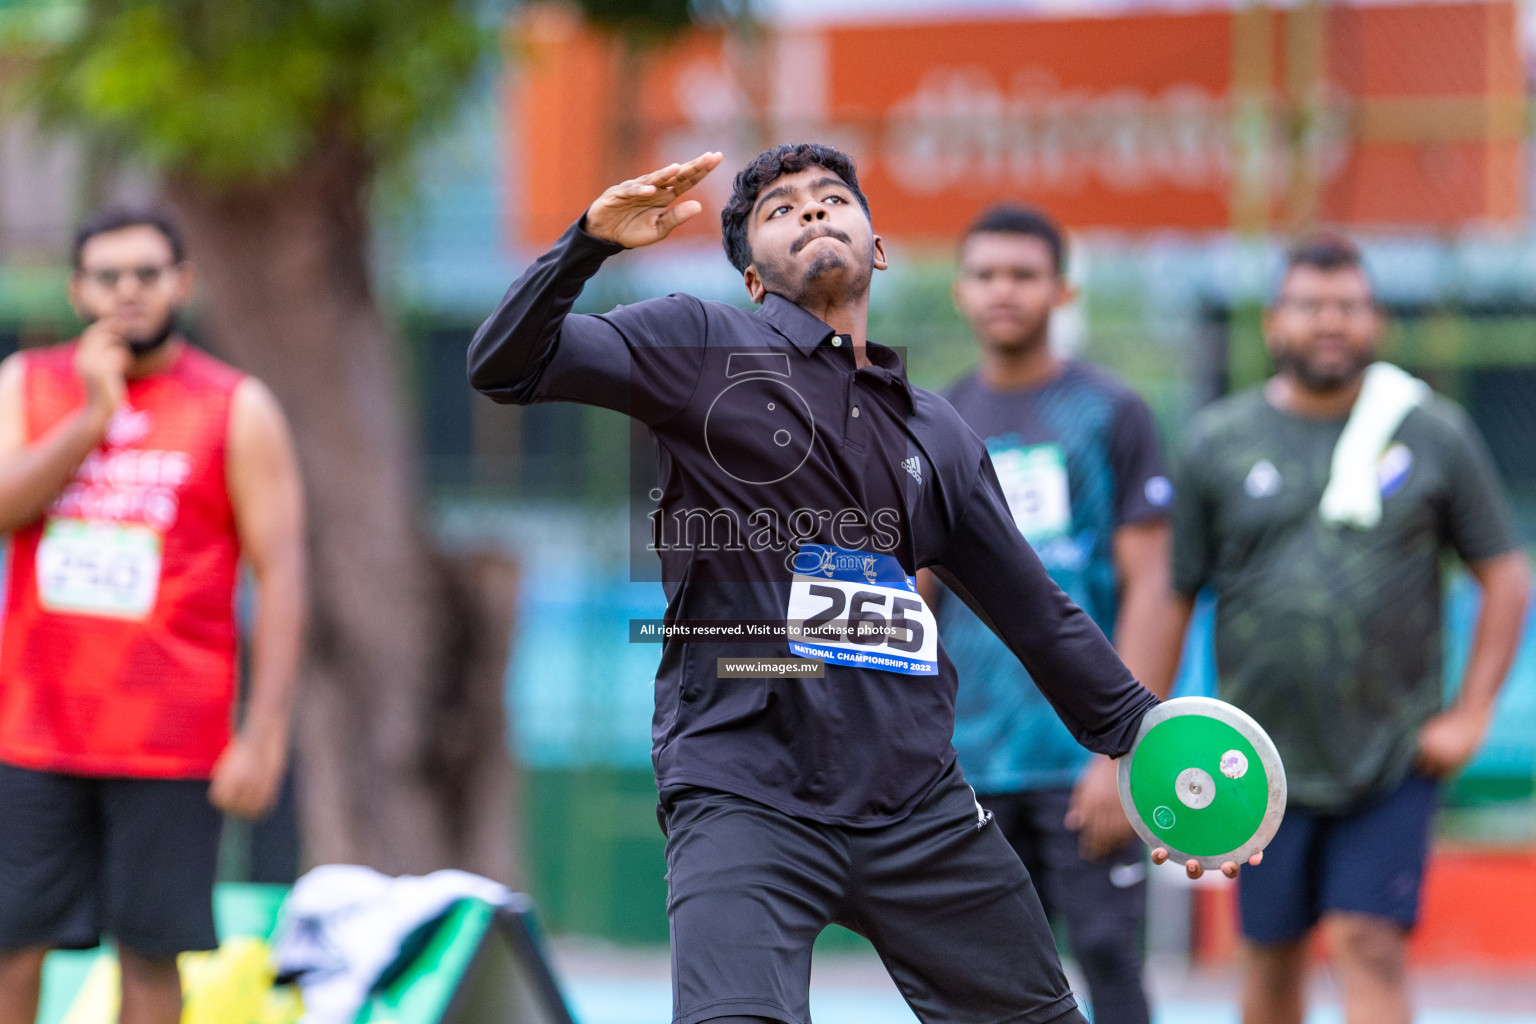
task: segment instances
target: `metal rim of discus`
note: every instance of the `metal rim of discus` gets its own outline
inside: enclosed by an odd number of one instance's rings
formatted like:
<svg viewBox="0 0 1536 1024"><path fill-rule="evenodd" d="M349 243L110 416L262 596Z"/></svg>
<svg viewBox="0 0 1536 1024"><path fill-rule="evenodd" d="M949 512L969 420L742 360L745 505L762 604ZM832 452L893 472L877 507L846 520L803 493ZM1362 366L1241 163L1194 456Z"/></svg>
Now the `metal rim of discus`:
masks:
<svg viewBox="0 0 1536 1024"><path fill-rule="evenodd" d="M1233 862L1242 867L1254 853L1262 851L1274 837L1281 823L1287 800L1287 782L1279 753L1272 740L1253 718L1233 705L1210 697L1188 696L1164 701L1144 716L1131 751L1119 759L1117 777L1120 800L1132 827L1144 842L1153 848L1161 847L1169 851L1169 860L1184 864L1193 859L1206 869L1219 869L1223 863ZM1259 827L1245 843L1227 853L1198 856L1176 849L1163 838L1155 834L1143 820L1131 796L1131 771L1137 748L1154 727L1170 719L1186 715L1197 715L1217 720L1231 727L1244 736L1258 754L1268 782L1268 802Z"/></svg>

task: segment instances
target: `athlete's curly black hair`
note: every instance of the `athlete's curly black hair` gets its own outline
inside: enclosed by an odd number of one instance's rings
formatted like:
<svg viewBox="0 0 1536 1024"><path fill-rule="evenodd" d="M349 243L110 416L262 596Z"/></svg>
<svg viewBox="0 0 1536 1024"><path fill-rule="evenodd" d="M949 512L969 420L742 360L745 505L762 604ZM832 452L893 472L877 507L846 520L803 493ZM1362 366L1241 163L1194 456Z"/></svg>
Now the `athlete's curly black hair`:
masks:
<svg viewBox="0 0 1536 1024"><path fill-rule="evenodd" d="M815 166L825 168L843 181L857 198L868 218L870 214L868 201L859 187L854 163L847 155L830 146L814 143L782 144L762 152L735 176L732 194L721 215L723 244L729 260L738 271L744 271L753 261L747 237L746 225L752 209L763 189L779 177Z"/></svg>

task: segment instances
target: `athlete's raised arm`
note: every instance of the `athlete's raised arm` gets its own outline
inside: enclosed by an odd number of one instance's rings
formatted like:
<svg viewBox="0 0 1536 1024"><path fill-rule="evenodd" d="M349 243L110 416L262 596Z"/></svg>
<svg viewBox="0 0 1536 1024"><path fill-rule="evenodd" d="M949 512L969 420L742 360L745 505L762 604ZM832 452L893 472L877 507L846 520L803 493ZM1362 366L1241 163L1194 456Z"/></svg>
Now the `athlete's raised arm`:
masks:
<svg viewBox="0 0 1536 1024"><path fill-rule="evenodd" d="M720 152L709 152L683 164L674 164L610 187L588 207L585 218L585 229L595 237L628 248L638 248L661 241L676 228L701 212L703 206L696 200L679 201L680 197L705 177L721 160Z"/></svg>
<svg viewBox="0 0 1536 1024"><path fill-rule="evenodd" d="M496 401L522 404L537 401L566 400L612 408L653 424L683 405L697 378L706 326L701 302L681 294L620 308L603 316L571 316L570 311L583 286L606 258L622 250L653 244L702 211L700 202L680 198L720 163L720 153L706 153L684 164L675 164L611 187L600 196L558 242L523 273L474 336L468 358L470 384Z"/></svg>

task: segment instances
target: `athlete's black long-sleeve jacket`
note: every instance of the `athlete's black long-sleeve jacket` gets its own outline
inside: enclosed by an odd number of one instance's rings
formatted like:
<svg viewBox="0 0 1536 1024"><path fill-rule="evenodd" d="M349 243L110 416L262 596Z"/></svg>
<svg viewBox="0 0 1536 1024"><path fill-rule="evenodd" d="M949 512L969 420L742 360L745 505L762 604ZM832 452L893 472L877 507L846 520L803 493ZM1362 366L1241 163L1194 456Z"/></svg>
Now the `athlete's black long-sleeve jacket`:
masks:
<svg viewBox="0 0 1536 1024"><path fill-rule="evenodd" d="M594 316L569 314L584 284L619 246L591 237L577 223L517 280L471 342L468 371L473 387L502 403L573 401L621 411L648 425L657 445L662 495L652 515L668 601L667 622L785 623L792 598L841 605L832 566L850 566L877 587L930 566L986 620L1027 668L1073 734L1089 749L1116 756L1126 753L1154 696L1135 681L1095 624L1051 580L1015 525L983 444L942 398L909 384L895 351L870 343L870 366L856 368L851 344L814 316L773 294L754 312L677 293ZM875 827L904 817L952 762L955 672L940 645L925 671L914 651L924 621L919 610L883 641L876 635L863 665L828 659L823 678L719 678L716 658L791 656L787 637L666 641L654 686L653 757L659 787L688 784L733 792L791 814L833 824ZM860 592L839 572L850 608L911 608L914 595L884 588Z"/></svg>

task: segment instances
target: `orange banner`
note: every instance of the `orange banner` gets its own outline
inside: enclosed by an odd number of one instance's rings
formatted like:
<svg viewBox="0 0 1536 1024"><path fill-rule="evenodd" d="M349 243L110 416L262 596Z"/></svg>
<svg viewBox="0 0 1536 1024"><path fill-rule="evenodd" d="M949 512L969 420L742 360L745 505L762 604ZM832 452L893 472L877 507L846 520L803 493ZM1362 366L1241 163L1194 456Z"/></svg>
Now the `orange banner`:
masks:
<svg viewBox="0 0 1536 1024"><path fill-rule="evenodd" d="M661 50L637 53L586 29L562 8L534 8L515 27L523 56L511 83L510 125L519 173L510 229L525 245L549 243L607 184L707 149L723 150L726 164L700 188L707 210L689 233L718 232L717 215L735 169L768 144L802 140L830 141L854 156L882 235L948 241L984 206L1007 197L1040 204L1074 227L1214 229L1317 222L1430 229L1516 220L1523 215L1525 99L1516 5L1498 2L1351 7L1253 13L1137 14L1107 18L1033 19L829 26L746 35L694 32Z"/></svg>

